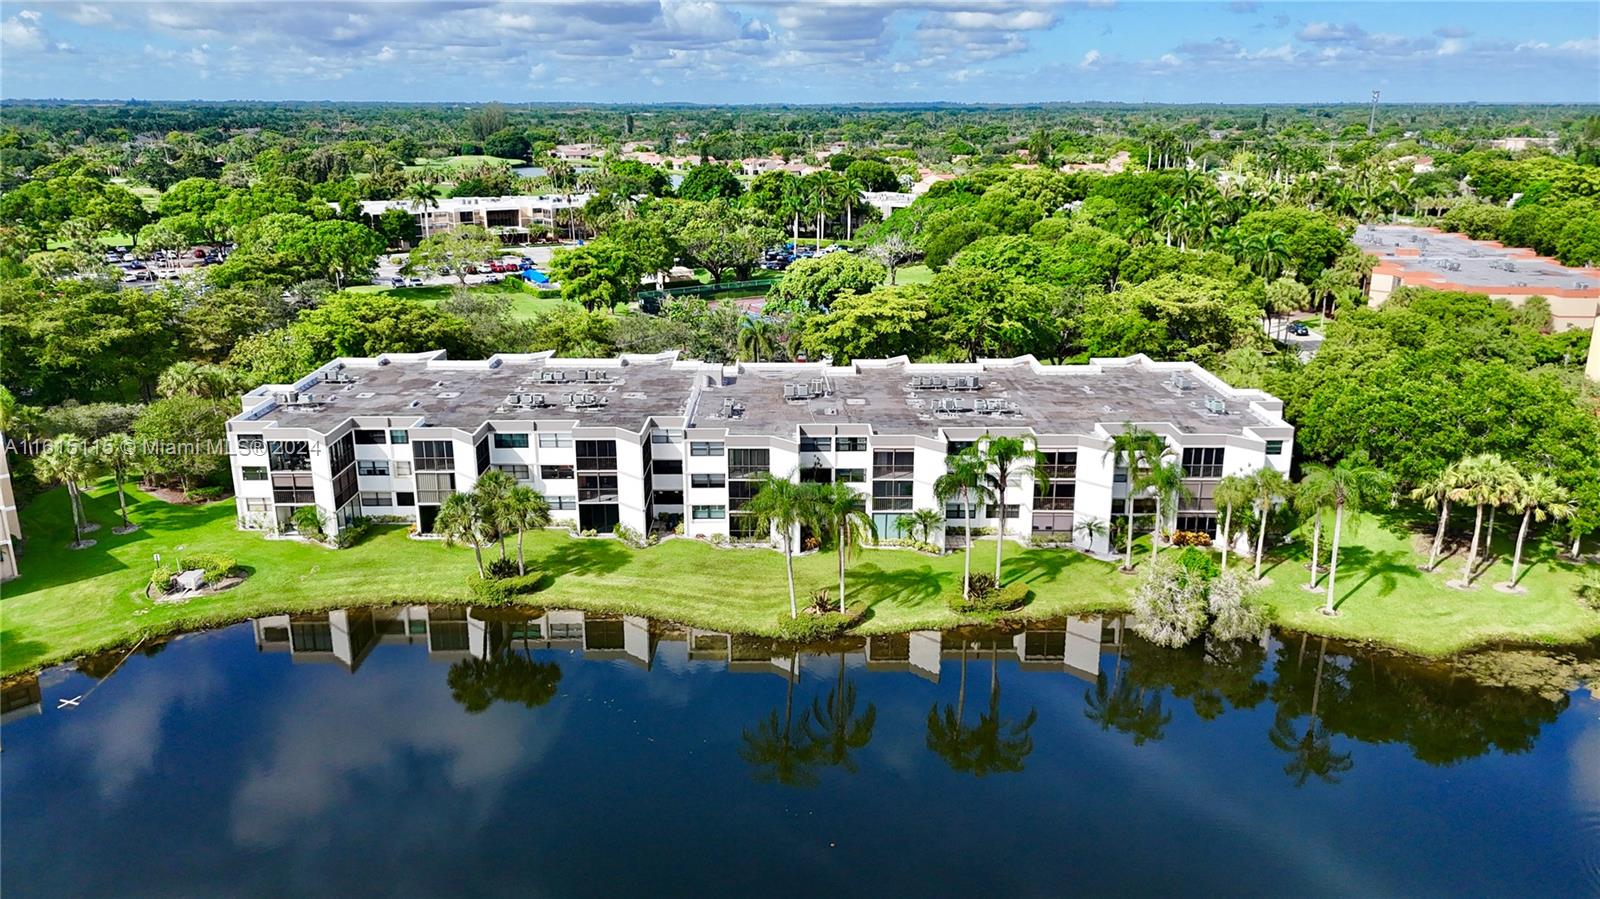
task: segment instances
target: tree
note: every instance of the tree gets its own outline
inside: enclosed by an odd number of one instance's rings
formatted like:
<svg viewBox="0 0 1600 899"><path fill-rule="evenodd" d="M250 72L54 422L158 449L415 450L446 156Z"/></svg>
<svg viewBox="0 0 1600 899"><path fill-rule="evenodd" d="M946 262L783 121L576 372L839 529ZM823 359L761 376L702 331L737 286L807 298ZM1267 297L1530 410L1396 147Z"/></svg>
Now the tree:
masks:
<svg viewBox="0 0 1600 899"><path fill-rule="evenodd" d="M545 497L527 485L517 485L508 492L505 503L506 521L517 533L517 558L519 575L527 575L524 556L524 535L526 531L547 528L550 523L550 507Z"/></svg>
<svg viewBox="0 0 1600 899"><path fill-rule="evenodd" d="M53 440L34 460L34 476L47 483L59 483L65 486L73 519L75 539L69 548L78 549L93 545L82 538L87 524L81 497L83 487L91 481L95 474L95 460L86 450L82 443L74 438Z"/></svg>
<svg viewBox="0 0 1600 899"><path fill-rule="evenodd" d="M1518 483L1511 501L1512 508L1523 513L1517 536L1510 579L1505 585L1514 589L1518 584L1524 543L1531 520L1542 522L1548 519L1563 520L1570 516L1574 509L1568 491L1543 472L1537 472Z"/></svg>
<svg viewBox="0 0 1600 899"><path fill-rule="evenodd" d="M914 541L925 543L932 543L935 533L942 529L944 522L944 517L937 509L924 508L913 511L906 518L906 528Z"/></svg>
<svg viewBox="0 0 1600 899"><path fill-rule="evenodd" d="M501 251L501 242L483 226L463 225L441 233L426 237L410 252L407 267L411 270L439 274L454 274L462 286L466 284L466 267L489 260Z"/></svg>
<svg viewBox="0 0 1600 899"><path fill-rule="evenodd" d="M1006 527L1005 509L1011 481L1015 478L1032 477L1036 465L1042 464L1036 444L1030 435L996 437L986 433L979 445L979 457L989 475L989 488L998 500L995 579L998 584L1001 577L1001 565Z"/></svg>
<svg viewBox="0 0 1600 899"><path fill-rule="evenodd" d="M764 354L770 362L779 344L781 330L771 320L764 318L755 318L743 323L738 336L738 348L742 358L748 357L757 363L761 362Z"/></svg>
<svg viewBox="0 0 1600 899"><path fill-rule="evenodd" d="M889 358L902 355L914 358L923 354L931 343L927 324L932 311L924 290L913 285L891 288L879 288L867 294L846 294L837 298L826 313L804 316L802 342L806 348L822 356L832 356L837 364L844 364L856 358Z"/></svg>
<svg viewBox="0 0 1600 899"><path fill-rule="evenodd" d="M111 473L115 481L123 532L130 531L134 528L128 520L125 482L139 456L138 444L130 435L119 433L102 437L94 442L92 450L100 466Z"/></svg>
<svg viewBox="0 0 1600 899"><path fill-rule="evenodd" d="M479 578L486 577L482 556L483 511L474 495L463 493L451 493L441 504L434 523L434 532L443 537L447 546L452 546L459 542L467 542L473 547Z"/></svg>
<svg viewBox="0 0 1600 899"><path fill-rule="evenodd" d="M1266 300L1266 310L1269 316L1276 317L1286 323L1291 313L1310 305L1310 291L1306 286L1290 278L1282 277L1268 284L1265 292Z"/></svg>
<svg viewBox="0 0 1600 899"><path fill-rule="evenodd" d="M934 488L936 497L943 503L957 498L961 503L964 530L962 595L965 600L970 597L971 568L972 523L978 504L992 501L986 477L989 468L976 445L969 445L958 452L946 456L946 473L939 477Z"/></svg>
<svg viewBox="0 0 1600 899"><path fill-rule="evenodd" d="M1126 554L1122 570L1128 572L1133 570L1132 558L1134 531L1134 488L1140 466L1145 465L1153 458L1159 459L1165 448L1165 440L1153 432L1125 422L1122 431L1113 435L1104 456L1112 460L1114 469L1121 469L1125 474L1124 480L1127 486L1124 502L1127 519L1126 536Z"/></svg>
<svg viewBox="0 0 1600 899"><path fill-rule="evenodd" d="M1470 587L1476 575L1479 544L1482 531L1484 509L1486 505L1498 505L1506 494L1508 485L1516 472L1498 453L1487 453L1470 457L1461 461L1457 469L1456 485L1449 495L1451 500L1472 504L1475 509L1475 522L1466 565L1459 583L1461 587Z"/></svg>
<svg viewBox="0 0 1600 899"><path fill-rule="evenodd" d="M832 253L825 256L799 260L789 267L770 295L773 299L802 304L811 309L828 310L840 296L852 294L866 294L884 282L886 272L883 266L874 261L847 253Z"/></svg>
<svg viewBox="0 0 1600 899"><path fill-rule="evenodd" d="M758 476L754 494L745 507L760 528L778 531L785 557L791 618L798 618L793 567L793 548L794 532L803 525L815 525L818 519L817 497L815 492L789 479L764 473Z"/></svg>
<svg viewBox="0 0 1600 899"><path fill-rule="evenodd" d="M735 174L728 166L718 163L708 163L692 167L686 174L677 191L677 195L683 199L705 202L717 199L736 200L745 192L743 186Z"/></svg>
<svg viewBox="0 0 1600 899"><path fill-rule="evenodd" d="M579 247L559 250L552 256L549 266L550 276L561 284L562 299L580 303L587 309L610 311L618 305L627 305L638 287L638 276L622 246L603 237Z"/></svg>
<svg viewBox="0 0 1600 899"><path fill-rule="evenodd" d="M1393 486L1392 478L1372 465L1364 453L1358 451L1343 459L1328 472L1327 488L1335 516L1332 538L1327 593L1323 614L1333 616L1337 614L1335 603L1335 585L1342 528L1345 513L1357 514L1366 506L1388 496Z"/></svg>
<svg viewBox="0 0 1600 899"><path fill-rule="evenodd" d="M1308 590L1315 590L1319 579L1318 568L1324 511L1333 503L1333 478L1327 466L1309 462L1304 467L1302 478L1295 486L1291 502L1302 517L1310 517L1313 521L1313 542L1310 563L1310 579L1307 585Z"/></svg>
<svg viewBox="0 0 1600 899"><path fill-rule="evenodd" d="M1216 507L1224 510L1221 538L1221 558L1220 567L1225 570L1227 566L1227 555L1232 546L1233 538L1232 521L1235 506L1249 506L1252 501L1252 493L1249 479L1238 475L1229 475L1222 478L1215 487L1213 498Z"/></svg>
<svg viewBox="0 0 1600 899"><path fill-rule="evenodd" d="M484 151L488 155L521 161L527 158L530 152L530 144L525 134L513 127L504 127L489 135L484 140Z"/></svg>
<svg viewBox="0 0 1600 899"><path fill-rule="evenodd" d="M228 405L219 401L190 396L175 396L151 403L140 413L133 426L133 435L143 447L143 468L148 478L176 481L185 491L217 475L225 458L212 448L225 444L227 420L233 412Z"/></svg>
<svg viewBox="0 0 1600 899"><path fill-rule="evenodd" d="M1264 556L1266 529L1274 506L1283 501L1290 491L1289 483L1281 472L1268 466L1255 472L1250 478L1252 501L1258 524L1258 533L1256 543L1254 566L1254 575L1257 582L1262 579L1262 564Z"/></svg>
<svg viewBox="0 0 1600 899"><path fill-rule="evenodd" d="M1436 475L1422 482L1410 492L1410 498L1415 501L1421 501L1428 510L1439 509L1439 518L1434 537L1431 543L1429 560L1424 570L1435 571L1442 546L1448 521L1450 509L1451 495L1458 485L1457 466L1452 464Z"/></svg>
<svg viewBox="0 0 1600 899"><path fill-rule="evenodd" d="M1048 355L1059 343L1058 299L1053 291L993 272L952 270L941 273L925 288L931 305L933 335L971 362L981 358L1007 358L1023 354Z"/></svg>
<svg viewBox="0 0 1600 899"><path fill-rule="evenodd" d="M353 222L332 220L312 223L293 233L279 245L280 252L305 260L324 278L333 282L337 289L342 289L346 281L359 276L366 276L372 269L378 256L384 249L384 239L371 229Z"/></svg>
<svg viewBox="0 0 1600 899"><path fill-rule="evenodd" d="M567 211L569 240L575 240L575 217L571 202L571 192L577 185L577 174L570 162L560 159L552 159L545 163L546 175L552 186L563 194Z"/></svg>
<svg viewBox="0 0 1600 899"><path fill-rule="evenodd" d="M516 523L508 502L509 494L518 485L512 476L500 469L489 469L481 474L474 485L472 495L480 517L482 530L486 538L499 543L501 562L507 560L506 535L516 528Z"/></svg>
<svg viewBox="0 0 1600 899"><path fill-rule="evenodd" d="M891 166L884 162L868 159L858 159L848 163L844 171L845 176L859 185L859 190L869 192L887 192L900 190L901 186L900 179Z"/></svg>
<svg viewBox="0 0 1600 899"><path fill-rule="evenodd" d="M628 280L629 285L637 285L643 275L653 275L658 289L663 289L666 274L676 262L680 249L676 238L661 220L653 216L641 216L634 219L617 221L607 227L605 237L623 249L625 258L634 272Z"/></svg>
<svg viewBox="0 0 1600 899"><path fill-rule="evenodd" d="M866 256L882 265L887 270L890 286L896 285L897 269L902 265L916 258L916 249L898 233L890 233L867 247L865 251Z"/></svg>
<svg viewBox="0 0 1600 899"><path fill-rule="evenodd" d="M846 558L856 553L867 541L875 542L877 538L876 527L866 509L864 496L845 482L836 481L826 484L810 485L816 488L815 501L819 528L833 533L838 561L839 594L838 607L840 613L846 612Z"/></svg>
<svg viewBox="0 0 1600 899"><path fill-rule="evenodd" d="M1132 483L1133 487L1150 492L1155 500L1155 513L1152 531L1151 552L1152 558L1159 553L1162 532L1165 522L1165 511L1174 507L1181 499L1192 498L1192 494L1184 483L1187 475L1180 462L1170 457L1170 451L1166 451L1161 455L1151 460L1151 465Z"/></svg>

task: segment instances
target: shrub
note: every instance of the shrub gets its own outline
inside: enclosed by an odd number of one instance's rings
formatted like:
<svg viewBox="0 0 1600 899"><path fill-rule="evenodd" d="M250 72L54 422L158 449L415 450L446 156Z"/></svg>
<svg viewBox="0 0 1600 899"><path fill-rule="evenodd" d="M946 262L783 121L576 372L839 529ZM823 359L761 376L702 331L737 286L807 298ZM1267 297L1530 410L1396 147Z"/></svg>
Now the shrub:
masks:
<svg viewBox="0 0 1600 899"><path fill-rule="evenodd" d="M200 569L204 571L205 580L209 583L227 576L237 569L236 559L230 556L208 553L191 552L177 558L178 571Z"/></svg>
<svg viewBox="0 0 1600 899"><path fill-rule="evenodd" d="M1259 636L1266 627L1266 616L1263 610L1245 604L1255 585L1238 571L1226 571L1210 583L1207 593L1208 611L1211 617L1210 631L1213 636L1223 640L1245 639Z"/></svg>
<svg viewBox="0 0 1600 899"><path fill-rule="evenodd" d="M1211 554L1189 546L1177 555L1178 564L1192 577L1208 582L1216 578L1220 572L1220 567L1216 559Z"/></svg>
<svg viewBox="0 0 1600 899"><path fill-rule="evenodd" d="M640 532L619 523L613 529L613 534L629 546L635 548L643 548L648 545L646 538Z"/></svg>
<svg viewBox="0 0 1600 899"><path fill-rule="evenodd" d="M493 558L486 563L485 567L487 576L491 579L502 579L519 576L517 563L514 559L506 558L507 559Z"/></svg>
<svg viewBox="0 0 1600 899"><path fill-rule="evenodd" d="M1173 531L1169 536L1169 541L1171 545L1179 547L1210 547L1213 543L1213 539L1210 533L1195 531L1180 531Z"/></svg>
<svg viewBox="0 0 1600 899"><path fill-rule="evenodd" d="M864 604L857 603L849 606L844 614L836 611L815 612L808 608L802 611L798 617L790 618L786 613L779 616L777 628L779 636L783 641L800 643L821 641L836 637L858 624L865 616L866 608Z"/></svg>
<svg viewBox="0 0 1600 899"><path fill-rule="evenodd" d="M340 548L347 548L355 545L369 535L375 525L372 520L364 517L356 517L343 527L339 531L335 538L335 545Z"/></svg>
<svg viewBox="0 0 1600 899"><path fill-rule="evenodd" d="M1205 580L1190 573L1182 564L1166 557L1159 557L1149 562L1132 598L1133 630L1152 643L1171 648L1184 646L1202 633L1209 622Z"/></svg>
<svg viewBox="0 0 1600 899"><path fill-rule="evenodd" d="M958 595L951 599L949 605L951 609L959 614L989 614L1016 610L1025 604L1031 597L1031 590L1025 582L1016 581L996 589L992 589L980 596L975 590L965 599ZM975 574L972 581L978 581ZM991 581L993 576L987 576Z"/></svg>
<svg viewBox="0 0 1600 899"><path fill-rule="evenodd" d="M326 516L319 507L312 505L298 507L292 514L290 520L295 529L302 535L315 540L322 541L326 539Z"/></svg>
<svg viewBox="0 0 1600 899"><path fill-rule="evenodd" d="M985 598L998 590L999 584L995 576L984 572L976 572L971 574L968 583L968 591L973 598Z"/></svg>
<svg viewBox="0 0 1600 899"><path fill-rule="evenodd" d="M1600 569L1592 569L1584 573L1583 578L1574 590L1580 604L1592 611L1600 612Z"/></svg>
<svg viewBox="0 0 1600 899"><path fill-rule="evenodd" d="M222 498L227 492L227 488L219 485L192 488L185 493L190 500L205 501L210 501Z"/></svg>
<svg viewBox="0 0 1600 899"><path fill-rule="evenodd" d="M487 605L507 605L515 601L516 597L537 592L542 578L542 572L530 569L527 574L500 578L481 578L474 574L468 576L468 583L474 598L480 603Z"/></svg>

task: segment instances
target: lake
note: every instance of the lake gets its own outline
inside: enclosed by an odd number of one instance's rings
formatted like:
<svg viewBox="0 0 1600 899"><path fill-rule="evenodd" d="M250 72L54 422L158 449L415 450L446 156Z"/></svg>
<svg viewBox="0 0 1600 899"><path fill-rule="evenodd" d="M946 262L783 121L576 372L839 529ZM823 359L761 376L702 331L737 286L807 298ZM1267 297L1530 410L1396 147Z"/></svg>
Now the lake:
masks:
<svg viewBox="0 0 1600 899"><path fill-rule="evenodd" d="M3 892L7 896L557 895L1026 895L1097 894L1590 895L1600 887L1600 702L1574 684L1595 653L1510 653L1432 665L1294 635L1168 651L1146 645L1114 619L1075 619L1017 631L921 632L790 652L769 642L620 617L555 611L535 618L418 606L273 617L88 659L9 685L3 726Z"/></svg>

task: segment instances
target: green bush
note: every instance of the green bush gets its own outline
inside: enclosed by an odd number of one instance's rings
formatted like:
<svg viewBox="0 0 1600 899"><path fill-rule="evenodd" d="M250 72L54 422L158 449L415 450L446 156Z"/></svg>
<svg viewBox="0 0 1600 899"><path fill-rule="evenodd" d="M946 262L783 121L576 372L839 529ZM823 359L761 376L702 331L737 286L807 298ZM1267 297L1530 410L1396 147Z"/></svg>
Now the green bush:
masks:
<svg viewBox="0 0 1600 899"><path fill-rule="evenodd" d="M1032 591L1025 582L1016 581L981 595L974 590L966 599L957 594L949 602L950 609L959 614L986 614L1016 610L1026 604L1031 597ZM977 575L973 579L976 586Z"/></svg>
<svg viewBox="0 0 1600 899"><path fill-rule="evenodd" d="M340 529L335 539L335 543L338 548L348 548L360 542L371 532L375 525L371 519L363 517L356 517Z"/></svg>
<svg viewBox="0 0 1600 899"><path fill-rule="evenodd" d="M228 488L218 485L194 488L187 491L187 497L192 500L203 501L211 501L219 499L226 495Z"/></svg>
<svg viewBox="0 0 1600 899"><path fill-rule="evenodd" d="M777 629L780 638L787 642L802 643L823 641L837 637L857 625L865 616L867 607L863 604L851 604L844 613L834 611L819 613L806 609L798 617L790 618L786 613L779 616Z"/></svg>
<svg viewBox="0 0 1600 899"><path fill-rule="evenodd" d="M1220 574L1220 567L1216 558L1209 552L1191 546L1182 550L1177 557L1179 565L1192 576L1195 576L1206 582L1213 580Z"/></svg>
<svg viewBox="0 0 1600 899"><path fill-rule="evenodd" d="M535 593L539 590L542 573L536 570L529 569L528 574L502 578L480 578L475 574L469 575L468 582L472 593L477 602L487 605L509 605L519 596Z"/></svg>
<svg viewBox="0 0 1600 899"><path fill-rule="evenodd" d="M236 559L230 556L211 553L189 553L177 559L178 572L195 569L203 569L205 580L209 583L230 575L237 567Z"/></svg>
<svg viewBox="0 0 1600 899"><path fill-rule="evenodd" d="M975 598L985 598L997 591L1000 585L995 576L984 572L974 572L968 579L968 593Z"/></svg>
<svg viewBox="0 0 1600 899"><path fill-rule="evenodd" d="M503 559L493 558L485 565L487 576L492 579L504 579L520 576L516 559L507 558Z"/></svg>

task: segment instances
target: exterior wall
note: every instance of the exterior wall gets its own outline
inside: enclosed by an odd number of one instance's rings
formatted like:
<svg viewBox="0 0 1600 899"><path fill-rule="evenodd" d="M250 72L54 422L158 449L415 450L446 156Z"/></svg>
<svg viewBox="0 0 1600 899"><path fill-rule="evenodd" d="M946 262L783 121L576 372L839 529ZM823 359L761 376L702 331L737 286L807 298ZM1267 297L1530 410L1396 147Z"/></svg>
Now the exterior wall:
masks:
<svg viewBox="0 0 1600 899"><path fill-rule="evenodd" d="M1586 375L1591 380L1600 382L1600 317L1592 325L1593 329L1586 367Z"/></svg>
<svg viewBox="0 0 1600 899"><path fill-rule="evenodd" d="M4 434L0 432L0 581L8 580L17 576L19 572L16 549L21 536L20 520L10 475L9 464L6 451L6 440Z"/></svg>

